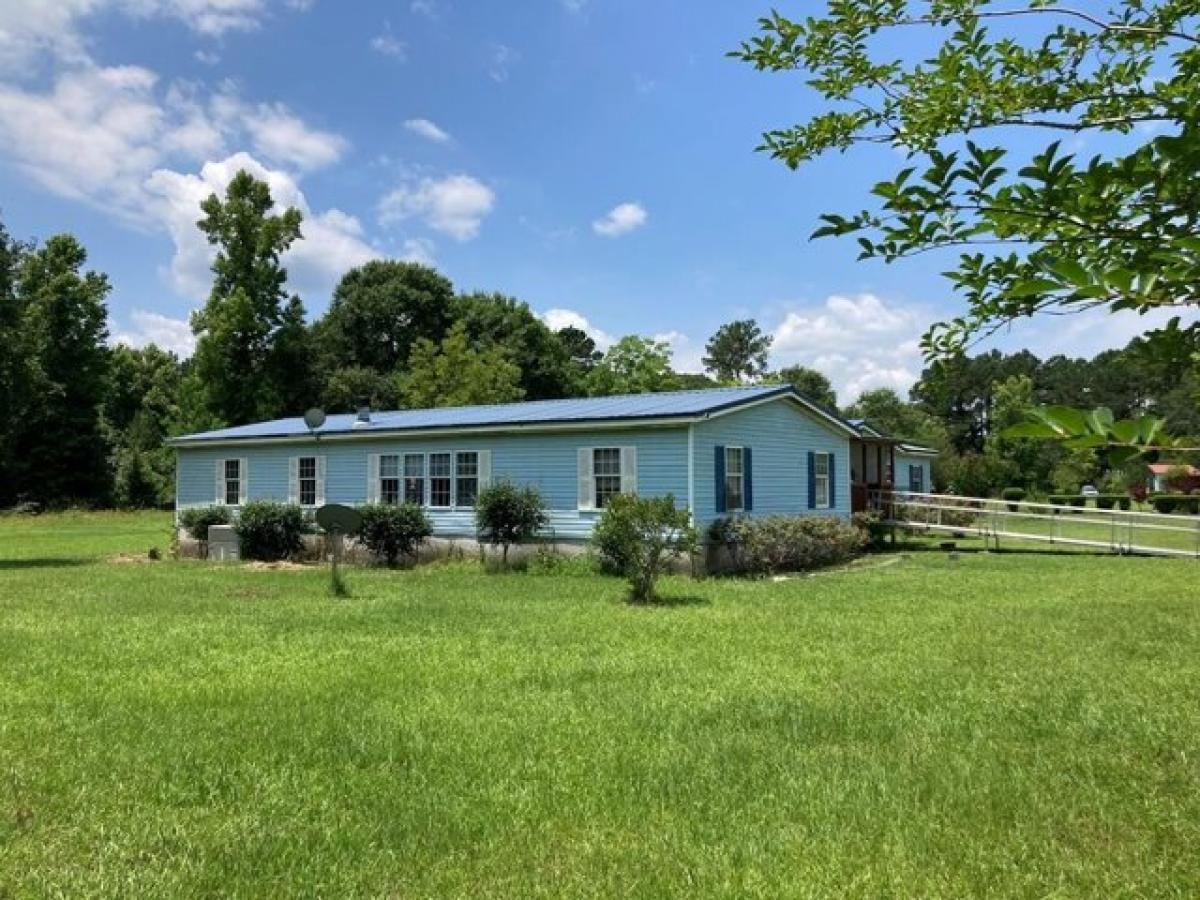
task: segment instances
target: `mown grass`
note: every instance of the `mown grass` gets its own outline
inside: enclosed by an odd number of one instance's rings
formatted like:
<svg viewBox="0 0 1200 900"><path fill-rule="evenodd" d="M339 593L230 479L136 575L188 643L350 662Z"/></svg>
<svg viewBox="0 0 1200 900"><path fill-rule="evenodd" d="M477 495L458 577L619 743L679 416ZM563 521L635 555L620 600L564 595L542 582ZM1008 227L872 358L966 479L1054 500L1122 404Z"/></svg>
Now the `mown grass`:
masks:
<svg viewBox="0 0 1200 900"><path fill-rule="evenodd" d="M350 570L351 598L330 599L325 574L179 562L114 563L104 557L139 552L160 523L131 518L129 536L45 538L55 520L0 521L0 550L6 558L97 560L0 571L0 896L944 896L1186 896L1200 893L1200 621L1194 561L1067 556L913 553L893 564L778 582L668 580L669 605L643 609L624 605L622 582L594 576L484 575L468 564L395 573Z"/></svg>

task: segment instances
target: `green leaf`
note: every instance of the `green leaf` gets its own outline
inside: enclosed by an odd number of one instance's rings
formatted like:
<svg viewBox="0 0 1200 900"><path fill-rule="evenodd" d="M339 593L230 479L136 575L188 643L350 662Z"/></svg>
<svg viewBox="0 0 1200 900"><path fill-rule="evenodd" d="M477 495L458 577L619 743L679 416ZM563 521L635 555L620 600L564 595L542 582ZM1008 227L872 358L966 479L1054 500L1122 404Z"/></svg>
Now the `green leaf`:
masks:
<svg viewBox="0 0 1200 900"><path fill-rule="evenodd" d="M1039 409L1040 417L1048 424L1064 435L1077 435L1089 432L1087 416L1081 411L1072 407L1056 405Z"/></svg>
<svg viewBox="0 0 1200 900"><path fill-rule="evenodd" d="M1002 437L1017 439L1027 438L1036 439L1049 439L1056 438L1060 435L1055 429L1048 425L1040 422L1021 422L1008 427L1001 432Z"/></svg>

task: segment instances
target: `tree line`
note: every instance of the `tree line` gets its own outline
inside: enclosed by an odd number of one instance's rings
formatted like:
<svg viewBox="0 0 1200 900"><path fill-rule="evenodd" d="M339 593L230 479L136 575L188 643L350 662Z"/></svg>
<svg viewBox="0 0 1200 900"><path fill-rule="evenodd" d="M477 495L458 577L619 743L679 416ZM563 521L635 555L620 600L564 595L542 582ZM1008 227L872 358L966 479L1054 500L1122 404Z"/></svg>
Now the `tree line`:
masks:
<svg viewBox="0 0 1200 900"><path fill-rule="evenodd" d="M350 270L338 282L326 312L309 323L301 297L288 292L283 256L303 232L298 209L276 210L268 186L242 171L223 194L205 199L197 225L214 248L212 290L190 321L198 343L189 360L157 347L109 346L106 302L112 285L104 274L86 270L86 250L72 235L55 235L40 245L16 240L0 225L0 347L0 505L81 503L138 507L170 504L174 494L174 458L163 442L172 435L300 414L312 405L338 413L365 404L375 408L419 408L700 388L729 384L788 383L829 410L839 411L836 394L825 375L802 366L769 369L771 338L752 318L726 323L707 341L703 373L675 372L668 343L629 334L602 352L589 335L574 326L553 330L520 299L493 292L458 293L449 279L428 265L380 259ZM1043 361L1028 353L961 356L927 369L907 400L888 390L868 392L840 411L943 450L939 479L975 488L1013 482L1044 491L1088 468L1060 448L1005 441L998 430L1035 404L1108 405L1121 415L1151 409L1169 414L1177 426L1199 432L1194 366L1184 365L1197 350L1195 331L1174 328L1087 361L1060 356Z"/></svg>

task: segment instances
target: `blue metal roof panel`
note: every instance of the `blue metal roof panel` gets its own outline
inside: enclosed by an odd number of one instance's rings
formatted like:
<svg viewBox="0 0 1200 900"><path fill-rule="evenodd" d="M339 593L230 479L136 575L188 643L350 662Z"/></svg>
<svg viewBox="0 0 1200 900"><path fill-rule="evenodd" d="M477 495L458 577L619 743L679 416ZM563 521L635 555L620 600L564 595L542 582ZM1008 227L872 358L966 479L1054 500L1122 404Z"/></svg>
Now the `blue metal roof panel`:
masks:
<svg viewBox="0 0 1200 900"><path fill-rule="evenodd" d="M756 400L795 392L788 385L763 385L748 387L723 388L589 398L531 401L497 405L371 412L370 423L355 425L356 414L335 414L329 416L316 435L384 433L413 430L546 425L647 419L697 417ZM247 440L306 436L311 433L300 417L262 422L188 435L172 439L171 444L182 445L214 441Z"/></svg>

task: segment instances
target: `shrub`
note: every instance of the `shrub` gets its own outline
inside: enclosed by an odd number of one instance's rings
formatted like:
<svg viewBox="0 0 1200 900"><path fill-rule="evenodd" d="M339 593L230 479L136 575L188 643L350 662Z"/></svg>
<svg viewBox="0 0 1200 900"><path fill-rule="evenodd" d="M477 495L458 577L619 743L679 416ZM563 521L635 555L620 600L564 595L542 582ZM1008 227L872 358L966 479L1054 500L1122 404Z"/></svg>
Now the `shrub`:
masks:
<svg viewBox="0 0 1200 900"><path fill-rule="evenodd" d="M227 507L214 505L213 506L190 508L182 510L179 515L179 523L190 537L200 542L202 555L207 556L208 530L211 525L228 525L231 519L230 511Z"/></svg>
<svg viewBox="0 0 1200 900"><path fill-rule="evenodd" d="M1019 510L1019 502L1025 499L1027 494L1024 488L1018 487L1006 487L1001 493L1001 498L1007 502L1008 511L1015 512Z"/></svg>
<svg viewBox="0 0 1200 900"><path fill-rule="evenodd" d="M357 535L359 539L375 557L384 560L389 567L394 567L402 557L414 557L421 546L433 531L432 525L422 507L410 502L398 505L377 503L361 507L362 523Z"/></svg>
<svg viewBox="0 0 1200 900"><path fill-rule="evenodd" d="M623 574L630 582L633 602L647 602L654 599L656 580L669 561L696 552L697 535L688 510L676 508L674 496L649 497L621 494L610 498L595 528L593 540L604 561Z"/></svg>
<svg viewBox="0 0 1200 900"><path fill-rule="evenodd" d="M502 547L503 564L507 567L509 546L532 538L548 523L548 515L540 494L534 486L519 487L510 481L502 480L481 489L477 497L475 515L478 539L482 542Z"/></svg>
<svg viewBox="0 0 1200 900"><path fill-rule="evenodd" d="M291 558L303 549L303 535L310 530L300 506L265 500L255 500L243 505L235 526L239 540L241 557L249 560L273 561Z"/></svg>
<svg viewBox="0 0 1200 900"><path fill-rule="evenodd" d="M1170 513L1177 512L1192 515L1200 514L1200 496L1180 494L1159 494L1150 496L1149 501L1158 513Z"/></svg>
<svg viewBox="0 0 1200 900"><path fill-rule="evenodd" d="M873 549L878 549L882 547L888 531L888 526L884 524L878 512L872 511L861 511L853 514L851 520L853 527L858 530L863 539L864 547L869 547Z"/></svg>
<svg viewBox="0 0 1200 900"><path fill-rule="evenodd" d="M1130 509L1131 505L1131 498L1126 494L1101 494L1094 497L1096 508L1108 510L1115 508L1126 510Z"/></svg>
<svg viewBox="0 0 1200 900"><path fill-rule="evenodd" d="M847 561L862 550L867 542L864 533L849 522L834 517L780 516L756 518L740 518L731 520L725 531L733 545L735 566L754 575L790 571L803 571Z"/></svg>

